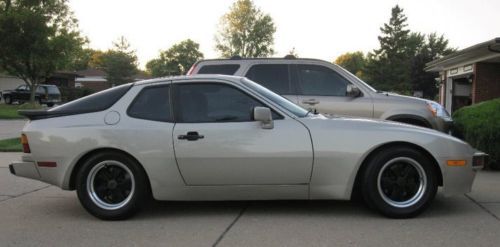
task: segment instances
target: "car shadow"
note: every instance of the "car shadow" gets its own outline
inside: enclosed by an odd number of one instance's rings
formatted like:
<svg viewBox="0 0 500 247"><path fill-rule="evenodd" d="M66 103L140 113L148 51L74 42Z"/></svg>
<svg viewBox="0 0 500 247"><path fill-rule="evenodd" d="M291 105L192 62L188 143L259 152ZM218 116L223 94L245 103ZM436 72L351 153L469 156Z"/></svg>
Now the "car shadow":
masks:
<svg viewBox="0 0 500 247"><path fill-rule="evenodd" d="M231 214L238 215L242 210L244 215L263 216L269 215L280 216L299 216L349 218L384 218L377 211L373 210L361 202L328 200L317 200L313 201L301 200L280 200L278 201L221 201L211 202L202 201L198 202L160 201L154 201L148 204L133 220L143 220L151 218L170 218L200 216L209 216ZM438 195L425 212L418 216L418 218L436 218L447 217L455 214L459 214L465 209L457 204L464 203L449 198L445 198Z"/></svg>

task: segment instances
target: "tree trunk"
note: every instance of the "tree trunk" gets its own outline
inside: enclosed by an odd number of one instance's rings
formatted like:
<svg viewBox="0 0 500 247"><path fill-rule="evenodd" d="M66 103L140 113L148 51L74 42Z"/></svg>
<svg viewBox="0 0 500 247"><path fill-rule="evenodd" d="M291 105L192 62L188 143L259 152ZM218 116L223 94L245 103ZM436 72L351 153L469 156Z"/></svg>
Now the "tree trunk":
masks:
<svg viewBox="0 0 500 247"><path fill-rule="evenodd" d="M31 104L35 104L36 103L35 100L36 92L38 87L38 83L35 81L33 81L30 86L30 99L29 103Z"/></svg>

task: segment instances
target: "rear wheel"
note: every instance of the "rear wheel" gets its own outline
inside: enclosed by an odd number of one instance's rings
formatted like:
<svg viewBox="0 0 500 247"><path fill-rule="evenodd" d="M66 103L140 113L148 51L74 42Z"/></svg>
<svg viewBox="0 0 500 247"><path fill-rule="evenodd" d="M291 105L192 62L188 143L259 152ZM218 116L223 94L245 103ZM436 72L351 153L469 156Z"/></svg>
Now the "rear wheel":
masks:
<svg viewBox="0 0 500 247"><path fill-rule="evenodd" d="M4 96L4 99L5 103L10 105L11 103L12 105L12 100L10 96L6 95L8 96Z"/></svg>
<svg viewBox="0 0 500 247"><path fill-rule="evenodd" d="M363 197L368 204L386 216L396 218L406 218L416 216L425 210L433 199L437 191L437 177L431 160L424 153L408 147L399 147L384 150L376 155L369 163L364 173L362 185L362 191Z"/></svg>
<svg viewBox="0 0 500 247"><path fill-rule="evenodd" d="M78 197L81 203L86 210L93 215L99 218L107 220L116 220L129 218L139 210L147 200L149 196L149 188L146 175L142 168L136 161L125 155L113 152L103 152L93 156L85 162L77 174L76 187Z"/></svg>

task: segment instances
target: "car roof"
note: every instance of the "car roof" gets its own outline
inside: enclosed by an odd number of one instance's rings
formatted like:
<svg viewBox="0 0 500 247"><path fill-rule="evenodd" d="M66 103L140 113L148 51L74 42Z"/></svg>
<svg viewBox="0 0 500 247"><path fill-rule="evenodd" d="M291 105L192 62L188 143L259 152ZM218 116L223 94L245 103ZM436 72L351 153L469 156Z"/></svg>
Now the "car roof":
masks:
<svg viewBox="0 0 500 247"><path fill-rule="evenodd" d="M218 80L216 79L223 80L227 80L235 82L239 82L240 80L244 78L245 77L229 75L209 74L197 74L195 75L183 75L175 76L163 77L151 79L140 81L134 82L134 85L142 85L149 84L166 81L175 80L179 80L198 79L203 79Z"/></svg>
<svg viewBox="0 0 500 247"><path fill-rule="evenodd" d="M204 62L218 61L219 62L235 62L235 63L247 61L298 61L312 61L323 62L327 62L327 61L319 59L311 58L276 58L278 57L270 58L241 58L237 57L239 58L228 58L208 59L203 59L198 61L197 63Z"/></svg>

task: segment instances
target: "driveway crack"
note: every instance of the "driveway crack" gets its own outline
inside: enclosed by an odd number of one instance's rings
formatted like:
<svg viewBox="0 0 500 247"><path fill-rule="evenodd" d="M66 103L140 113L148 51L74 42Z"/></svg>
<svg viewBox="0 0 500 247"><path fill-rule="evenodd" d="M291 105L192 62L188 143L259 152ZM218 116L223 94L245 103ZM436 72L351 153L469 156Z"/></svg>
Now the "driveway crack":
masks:
<svg viewBox="0 0 500 247"><path fill-rule="evenodd" d="M51 186L52 185L46 185L46 186L30 191L22 193L18 195L13 196L9 195L10 198L8 198L4 200L0 201L0 203L2 203L10 200L16 198L29 194L35 192L45 189Z"/></svg>
<svg viewBox="0 0 500 247"><path fill-rule="evenodd" d="M475 204L485 211L487 213L493 217L498 221L500 221L500 218L496 215L481 204L478 202L473 198L466 194L464 194L466 198L467 197L470 200Z"/></svg>
<svg viewBox="0 0 500 247"><path fill-rule="evenodd" d="M213 247L217 246L224 237L226 234L235 224L241 217L247 209L249 207L249 203L247 203L240 211L238 215L235 218L227 227L223 232L217 239L213 245L212 245Z"/></svg>

